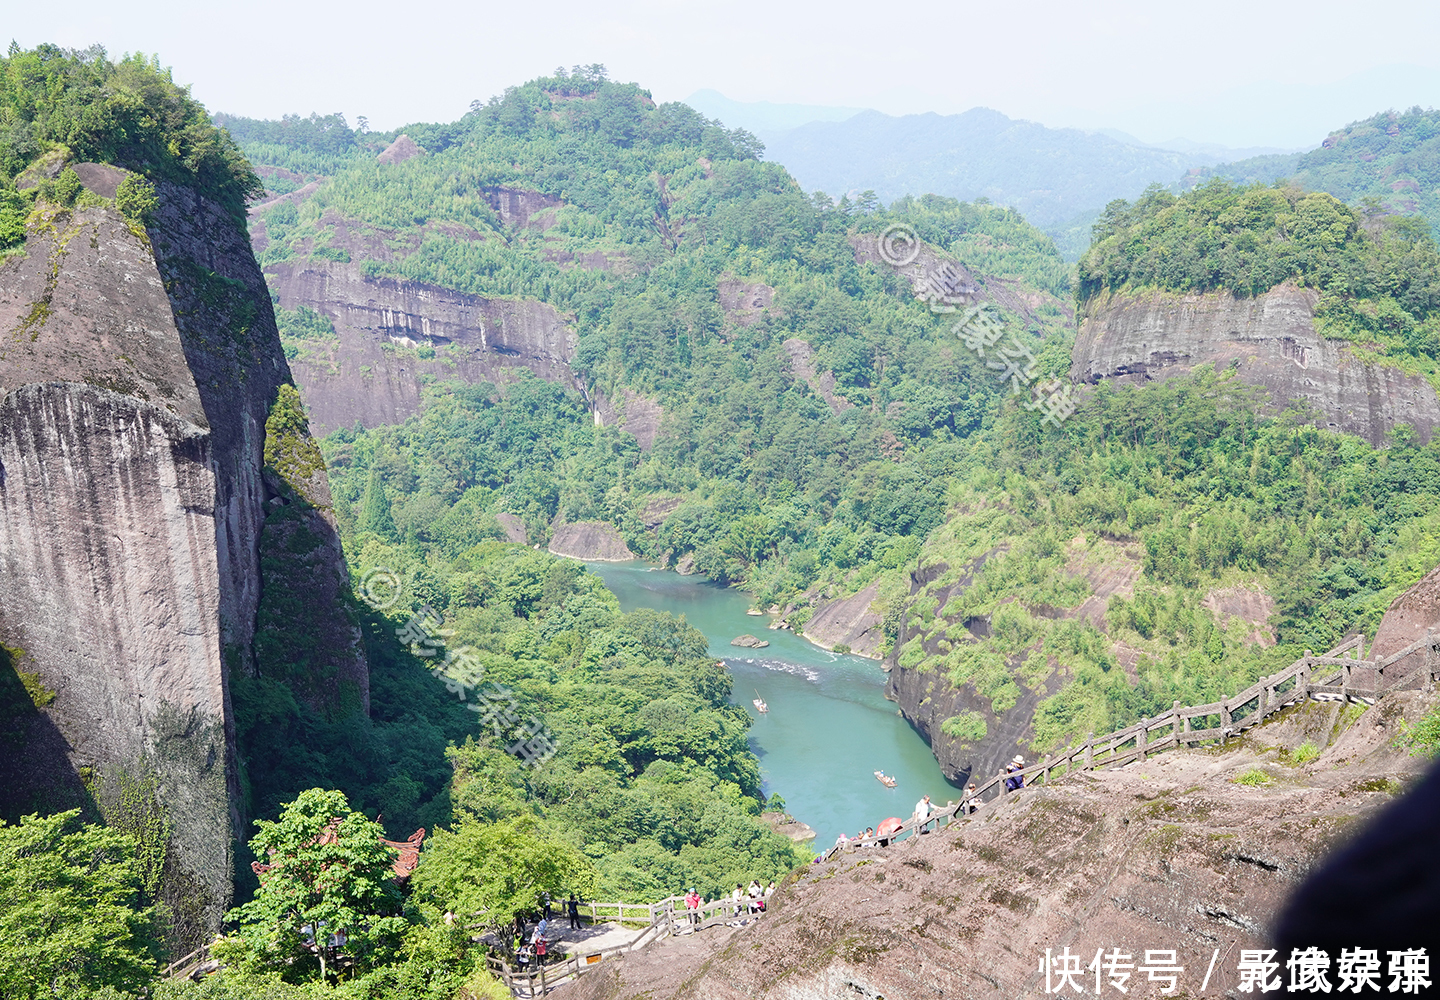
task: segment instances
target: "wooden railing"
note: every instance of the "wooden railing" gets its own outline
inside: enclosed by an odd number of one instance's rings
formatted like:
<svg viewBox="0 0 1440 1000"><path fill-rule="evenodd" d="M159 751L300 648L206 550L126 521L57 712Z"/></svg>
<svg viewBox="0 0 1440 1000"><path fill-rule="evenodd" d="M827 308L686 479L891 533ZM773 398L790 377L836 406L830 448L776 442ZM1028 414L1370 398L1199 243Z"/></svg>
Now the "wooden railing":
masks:
<svg viewBox="0 0 1440 1000"><path fill-rule="evenodd" d="M206 944L180 959L170 963L166 966L163 976L168 979L189 979L204 965L210 960L210 946Z"/></svg>
<svg viewBox="0 0 1440 1000"><path fill-rule="evenodd" d="M589 903L581 904L582 909L590 908L592 913L612 910L630 920L641 910L650 910L651 918L639 935L623 945L588 953L576 953L521 971L493 954L487 960L490 970L518 997L539 997L558 986L575 978L591 967L628 952L632 952L687 928L695 932L737 919L737 904L732 900L724 899L702 904L693 914L685 908L683 897L672 896L653 904ZM748 896L738 904L741 916L749 908Z"/></svg>
<svg viewBox="0 0 1440 1000"><path fill-rule="evenodd" d="M991 802L1007 794L1005 780L1017 777L1045 783L1071 772L1118 766L1164 750L1226 739L1250 728L1282 709L1308 699L1371 703L1419 674L1423 690L1433 691L1440 676L1440 636L1431 628L1426 637L1382 660L1363 660L1364 636L1356 636L1318 657L1310 652L1276 674L1262 679L1232 697L1204 705L1181 707L1177 701L1168 711L1100 737L1091 734L1086 741L1015 772L998 774L977 787L974 799ZM693 919L680 896L672 896L651 904L591 902L580 904L594 923L611 922L641 926L641 933L624 945L585 954L577 953L522 972L494 954L487 959L489 967L517 997L538 997L610 958L640 949L687 927L700 930L737 919L737 904L728 898L702 904ZM964 800L937 809L922 821L913 819L885 836L852 841L821 854L822 861L861 847L884 847L964 818ZM169 978L191 977L209 958L208 945L167 967ZM1421 666L1398 673L1389 669L1413 654L1425 652ZM748 899L740 900L739 909L748 909Z"/></svg>
<svg viewBox="0 0 1440 1000"><path fill-rule="evenodd" d="M1044 783L1071 772L1118 766L1168 749L1227 739L1252 727L1283 708L1307 700L1335 700L1373 704L1376 699L1419 677L1422 689L1432 693L1440 676L1440 634L1429 628L1426 637L1381 660L1364 660L1364 636L1359 634L1320 656L1309 651L1282 671L1260 680L1233 696L1213 703L1181 708L1178 701L1164 713L1100 737L1091 734L1086 741L1015 772L1000 773L978 785L973 798L985 803L1008 795L1007 780L1020 776L1027 783ZM853 840L821 854L824 861L859 847L884 846L955 821L963 812L967 798L932 811L924 821L911 820L886 836ZM1424 651L1423 663L1397 672L1391 668L1414 654Z"/></svg>

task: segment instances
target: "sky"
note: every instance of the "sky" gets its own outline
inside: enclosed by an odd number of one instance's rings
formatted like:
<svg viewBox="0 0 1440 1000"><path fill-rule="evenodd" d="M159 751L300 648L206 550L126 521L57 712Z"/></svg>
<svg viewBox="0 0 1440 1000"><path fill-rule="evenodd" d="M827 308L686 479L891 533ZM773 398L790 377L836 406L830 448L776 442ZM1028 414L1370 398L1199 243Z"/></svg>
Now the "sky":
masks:
<svg viewBox="0 0 1440 1000"><path fill-rule="evenodd" d="M1054 127L1114 128L1151 143L1180 138L1229 146L1309 147L1334 128L1391 106L1440 105L1440 5L1434 3L1220 0L1202 5L1067 0L904 6L839 1L739 0L722 5L656 0L552 0L542 6L426 0L285 3L269 0L223 5L194 0L66 0L58 14L52 5L5 0L4 26L23 48L47 41L71 48L102 44L113 55L135 50L154 54L212 110L259 117L339 111L383 131L414 121L453 120L479 99L564 65L603 63L613 79L638 82L662 102L711 88L734 100L873 108L890 114L957 113L979 105Z"/></svg>

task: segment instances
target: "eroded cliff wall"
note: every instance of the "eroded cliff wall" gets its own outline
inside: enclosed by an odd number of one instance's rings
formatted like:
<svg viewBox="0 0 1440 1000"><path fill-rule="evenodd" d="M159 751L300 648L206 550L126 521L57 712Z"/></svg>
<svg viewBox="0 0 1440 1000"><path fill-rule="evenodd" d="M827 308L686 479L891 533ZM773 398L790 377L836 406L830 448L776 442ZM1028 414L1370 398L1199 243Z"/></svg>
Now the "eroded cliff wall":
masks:
<svg viewBox="0 0 1440 1000"><path fill-rule="evenodd" d="M487 298L423 283L365 276L358 265L315 260L272 264L266 269L282 309L312 308L330 318L338 337L291 361L317 434L359 423L367 427L400 422L420 410L422 386L429 380L457 378L467 383L503 382L523 370L573 388L578 385L569 365L577 344L576 334L553 307L537 301ZM431 348L430 356L395 352L395 348Z"/></svg>
<svg viewBox="0 0 1440 1000"><path fill-rule="evenodd" d="M358 629L339 599L347 578L328 510L323 467L290 480L265 465L266 423L289 376L267 293L242 226L191 189L159 184L159 207L144 228L105 206L70 210L44 204L31 218L23 251L0 262L0 638L13 668L33 675L47 693L31 728L56 734L27 744L0 794L6 811L72 804L46 795L81 785L102 800L108 776L154 777L172 832L166 894L189 903L186 934L205 939L218 925L231 897L231 838L248 836L237 764L229 672L267 670L255 652L262 597L320 577L330 587L311 590L308 629L338 662L337 676L368 696L368 679ZM307 528L308 550L260 565L263 546L284 549L298 515ZM117 169L99 166L81 175L114 179Z"/></svg>
<svg viewBox="0 0 1440 1000"><path fill-rule="evenodd" d="M1440 399L1426 378L1360 359L1346 342L1326 339L1316 332L1314 311L1318 293L1285 283L1253 298L1240 299L1226 292L1182 295L1157 291L1132 295L1102 295L1093 300L1084 311L1072 356L1071 378L1077 382L1097 383L1105 378L1134 383L1184 374L1207 362L1221 372L1234 363L1242 380L1266 387L1275 410L1298 402L1312 408L1321 426L1362 437L1375 446L1384 443L1386 433L1398 423L1413 425L1421 442L1428 441L1440 424Z"/></svg>

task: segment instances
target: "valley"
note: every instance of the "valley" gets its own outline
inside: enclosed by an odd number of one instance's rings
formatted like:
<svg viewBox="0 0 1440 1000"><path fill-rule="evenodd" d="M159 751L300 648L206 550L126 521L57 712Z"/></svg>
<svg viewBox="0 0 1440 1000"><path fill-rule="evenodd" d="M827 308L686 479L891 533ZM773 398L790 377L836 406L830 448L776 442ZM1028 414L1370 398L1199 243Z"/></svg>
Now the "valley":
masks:
<svg viewBox="0 0 1440 1000"><path fill-rule="evenodd" d="M913 190L809 192L754 136L587 65L528 80L450 120L373 132L340 116L214 117L152 59L14 45L0 75L0 691L8 753L0 777L0 991L5 997L470 999L510 995L493 972L520 955L519 927L551 898L653 903L691 890L708 900L750 881L783 883L772 919L685 946L674 968L695 995L821 995L839 975L860 995L1033 993L1033 973L957 957L1005 949L995 921L1021 923L1027 949L1068 922L1143 937L1263 945L1301 875L1412 786L1436 744L1432 674L1378 700L1342 688L1239 737L1225 700L1292 663L1350 641L1387 656L1440 628L1440 261L1423 200L1376 202L1377 171L1425 176L1426 113L1352 124L1294 162L1294 180L1248 181L1272 161L1191 170L1178 154L1086 139L1099 166L1056 193L1018 166L1039 139L1007 118L970 135L1025 209ZM871 873L844 857L811 863L836 837L960 798L963 786L1186 705L1214 704L1215 745L1166 753L1147 768L1085 772L992 804L969 826L903 842ZM571 995L641 996L668 972L660 949L580 977ZM1076 260L1038 227L1104 195ZM893 921L955 956L945 969L908 964ZM1255 840L1248 856L1282 857L1259 875L1213 847L1215 837ZM1171 160L1175 179L1123 200L1109 196ZM808 949L787 971L780 924ZM184 975L162 983L154 971L189 955Z"/></svg>

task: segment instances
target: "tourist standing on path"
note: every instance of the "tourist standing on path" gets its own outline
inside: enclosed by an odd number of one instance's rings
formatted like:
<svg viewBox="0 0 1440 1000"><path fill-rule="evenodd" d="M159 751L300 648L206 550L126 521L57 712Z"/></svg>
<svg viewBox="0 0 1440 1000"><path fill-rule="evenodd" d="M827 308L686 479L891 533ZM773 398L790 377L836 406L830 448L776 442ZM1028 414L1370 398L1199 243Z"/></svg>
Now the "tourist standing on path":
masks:
<svg viewBox="0 0 1440 1000"><path fill-rule="evenodd" d="M744 888L742 884L737 883L732 895L732 899L734 916L738 919L742 913L742 900L744 896Z"/></svg>
<svg viewBox="0 0 1440 1000"><path fill-rule="evenodd" d="M700 922L700 906L702 901L700 896L692 886L684 897L689 923L692 929L698 929Z"/></svg>
<svg viewBox="0 0 1440 1000"><path fill-rule="evenodd" d="M573 891L567 902L567 910L571 929L580 929L579 905L578 901Z"/></svg>
<svg viewBox="0 0 1440 1000"><path fill-rule="evenodd" d="M917 831L921 833L927 832L925 826L931 811L930 797L926 794L916 805L914 813L914 819L916 823Z"/></svg>
<svg viewBox="0 0 1440 1000"><path fill-rule="evenodd" d="M1016 755L1006 770L1007 777L1005 781L1005 787L1007 791L1015 791L1024 787L1024 776L1018 773L1024 768L1024 761L1022 755Z"/></svg>
<svg viewBox="0 0 1440 1000"><path fill-rule="evenodd" d="M978 810L979 802L976 792L977 786L973 782L967 785L965 792L964 811L967 815L973 814Z"/></svg>

